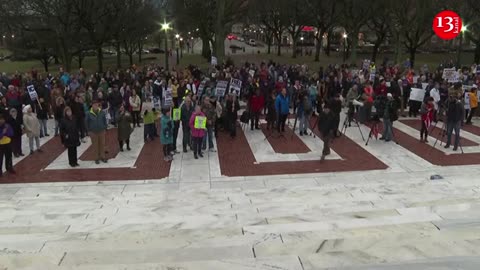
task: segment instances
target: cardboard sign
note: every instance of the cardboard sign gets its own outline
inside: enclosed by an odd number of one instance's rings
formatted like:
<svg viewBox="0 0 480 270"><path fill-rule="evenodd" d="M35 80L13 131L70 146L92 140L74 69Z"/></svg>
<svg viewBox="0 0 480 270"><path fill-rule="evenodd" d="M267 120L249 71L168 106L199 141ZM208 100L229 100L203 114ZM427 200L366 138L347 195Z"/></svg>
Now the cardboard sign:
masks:
<svg viewBox="0 0 480 270"><path fill-rule="evenodd" d="M370 73L369 77L369 81L374 82L375 80L375 72L371 72L373 73Z"/></svg>
<svg viewBox="0 0 480 270"><path fill-rule="evenodd" d="M253 78L255 74L255 70L251 69L250 71L249 69L249 75Z"/></svg>
<svg viewBox="0 0 480 270"><path fill-rule="evenodd" d="M38 99L38 95L33 85L28 85L27 88L27 90L31 100L34 101Z"/></svg>
<svg viewBox="0 0 480 270"><path fill-rule="evenodd" d="M161 103L160 98L156 97L153 97L153 107L158 111L159 111L161 107Z"/></svg>
<svg viewBox="0 0 480 270"><path fill-rule="evenodd" d="M179 121L181 117L181 109L179 108L174 108L172 114L173 121Z"/></svg>
<svg viewBox="0 0 480 270"><path fill-rule="evenodd" d="M218 81L216 87L216 96L221 97L223 97L224 96L228 85L228 81Z"/></svg>
<svg viewBox="0 0 480 270"><path fill-rule="evenodd" d="M236 95L239 96L241 91L242 82L241 80L232 78L230 82L229 93L231 93L235 92Z"/></svg>
<svg viewBox="0 0 480 270"><path fill-rule="evenodd" d="M164 100L164 107L171 107L173 104L173 98L170 96L166 96Z"/></svg>
<svg viewBox="0 0 480 270"><path fill-rule="evenodd" d="M426 89L428 85L428 83L422 83L422 89L426 90Z"/></svg>
<svg viewBox="0 0 480 270"><path fill-rule="evenodd" d="M371 60L367 59L366 58L363 62L362 67L364 70L368 70L370 66L371 62Z"/></svg>
<svg viewBox="0 0 480 270"><path fill-rule="evenodd" d="M212 66L216 66L218 63L218 59L214 56L212 56L211 59L211 64Z"/></svg>
<svg viewBox="0 0 480 270"><path fill-rule="evenodd" d="M464 109L469 110L470 108L470 96L468 92L467 91L464 95Z"/></svg>
<svg viewBox="0 0 480 270"><path fill-rule="evenodd" d="M459 78L459 74L458 71L455 70L455 68L445 68L443 71L442 78L446 80L451 83L458 82Z"/></svg>
<svg viewBox="0 0 480 270"><path fill-rule="evenodd" d="M196 116L195 119L194 124L194 128L199 129L206 129L207 118L203 116Z"/></svg>
<svg viewBox="0 0 480 270"><path fill-rule="evenodd" d="M410 100L423 102L424 98L425 98L425 92L427 92L423 89L417 88L411 88L410 99Z"/></svg>
<svg viewBox="0 0 480 270"><path fill-rule="evenodd" d="M197 93L196 93L198 97L201 97L205 88L206 84L206 80L203 80L200 84L198 88Z"/></svg>

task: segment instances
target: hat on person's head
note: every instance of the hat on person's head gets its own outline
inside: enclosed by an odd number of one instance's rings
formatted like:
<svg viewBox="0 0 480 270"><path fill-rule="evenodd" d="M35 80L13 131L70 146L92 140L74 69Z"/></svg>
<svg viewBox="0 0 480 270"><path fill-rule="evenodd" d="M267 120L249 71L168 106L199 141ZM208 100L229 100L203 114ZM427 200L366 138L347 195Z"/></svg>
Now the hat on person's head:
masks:
<svg viewBox="0 0 480 270"><path fill-rule="evenodd" d="M475 84L473 84L471 88L474 89L478 89L478 86Z"/></svg>
<svg viewBox="0 0 480 270"><path fill-rule="evenodd" d="M394 96L390 93L387 93L387 97L392 97Z"/></svg>
<svg viewBox="0 0 480 270"><path fill-rule="evenodd" d="M31 110L31 105L27 105L23 107L23 113L27 113L30 108Z"/></svg>

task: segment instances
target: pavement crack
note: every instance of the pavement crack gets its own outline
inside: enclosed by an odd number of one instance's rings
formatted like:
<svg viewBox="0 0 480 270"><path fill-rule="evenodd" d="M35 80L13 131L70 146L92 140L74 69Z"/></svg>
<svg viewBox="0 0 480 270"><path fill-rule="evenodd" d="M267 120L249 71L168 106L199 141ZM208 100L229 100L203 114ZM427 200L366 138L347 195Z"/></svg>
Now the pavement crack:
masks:
<svg viewBox="0 0 480 270"><path fill-rule="evenodd" d="M323 248L327 241L328 240L323 240L321 244L319 246L315 252L315 253L319 253L322 248Z"/></svg>
<svg viewBox="0 0 480 270"><path fill-rule="evenodd" d="M58 266L60 266L64 259L67 253L68 252L64 252L64 253L58 264Z"/></svg>
<svg viewBox="0 0 480 270"><path fill-rule="evenodd" d="M298 255L297 257L298 259L302 269L303 270L305 269L302 261L300 257Z"/></svg>

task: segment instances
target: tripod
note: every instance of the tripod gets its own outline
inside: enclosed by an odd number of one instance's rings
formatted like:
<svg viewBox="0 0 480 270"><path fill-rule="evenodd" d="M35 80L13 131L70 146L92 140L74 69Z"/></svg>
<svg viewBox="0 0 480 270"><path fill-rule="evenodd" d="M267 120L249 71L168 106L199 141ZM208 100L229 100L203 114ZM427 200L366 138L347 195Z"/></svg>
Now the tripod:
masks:
<svg viewBox="0 0 480 270"><path fill-rule="evenodd" d="M440 131L439 135L441 135L440 140L440 145L441 147L443 143L443 139L444 139L446 134L447 134L446 126L446 122L445 119L444 119L441 130ZM464 151L461 142L461 138L459 138L459 146L461 150L461 153L464 154ZM437 123L439 122L436 122L433 126L431 130L431 133L437 127ZM433 147L435 148L436 145L439 139L438 135L434 143ZM448 145L451 142L447 142Z"/></svg>
<svg viewBox="0 0 480 270"><path fill-rule="evenodd" d="M379 128L379 124L381 123L380 119L376 118L378 119L373 119L373 124L371 125L369 135L365 145L367 146L369 142L370 139L373 135L378 141ZM398 141L396 139L394 132L392 128L392 141L394 141L397 145L398 143ZM392 124L393 126L393 123Z"/></svg>
<svg viewBox="0 0 480 270"><path fill-rule="evenodd" d="M361 131L360 125L355 116L350 116L350 111L348 112L346 112L347 117L345 118L342 129L341 128L341 133L344 135L346 135L347 128L352 126L351 125L352 120L354 121L361 135L363 141L365 141L362 130Z"/></svg>

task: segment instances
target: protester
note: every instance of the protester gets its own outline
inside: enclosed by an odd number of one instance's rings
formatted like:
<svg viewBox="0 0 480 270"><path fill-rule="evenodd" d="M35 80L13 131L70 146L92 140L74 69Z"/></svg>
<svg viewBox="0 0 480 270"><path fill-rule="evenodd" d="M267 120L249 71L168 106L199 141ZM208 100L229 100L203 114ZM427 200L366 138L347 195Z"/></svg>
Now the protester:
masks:
<svg viewBox="0 0 480 270"><path fill-rule="evenodd" d="M119 144L119 148L121 152L125 151L123 147L125 143L127 148L127 152L131 150L130 145L130 136L133 131L132 122L132 117L128 111L126 111L124 106L120 106L119 114L117 120L117 135Z"/></svg>
<svg viewBox="0 0 480 270"><path fill-rule="evenodd" d="M453 152L457 150L460 142L460 132L461 124L464 118L464 107L462 103L459 99L462 95L454 92L449 94L450 96L447 102L446 120L447 132L447 142L444 148L449 148L451 144L451 137L454 130L455 132L455 136Z"/></svg>
<svg viewBox="0 0 480 270"><path fill-rule="evenodd" d="M172 161L173 160L173 156L171 152L172 151L173 135L173 122L171 118L171 113L170 109L164 109L161 118L161 134L160 138L163 149L164 160L168 162Z"/></svg>
<svg viewBox="0 0 480 270"><path fill-rule="evenodd" d="M108 162L105 155L105 142L106 138L107 122L105 113L100 107L101 103L97 100L92 101L92 106L86 117L86 125L92 142L92 146L94 150L95 159L95 163L99 164L101 160L102 162L106 163Z"/></svg>
<svg viewBox="0 0 480 270"><path fill-rule="evenodd" d="M330 109L328 104L326 104L323 108L319 115L318 122L318 128L321 134L322 140L324 144L322 152L321 160L323 161L324 160L326 156L330 154L330 141L332 140L335 130L335 117L333 113Z"/></svg>
<svg viewBox="0 0 480 270"><path fill-rule="evenodd" d="M40 148L40 123L38 119L36 114L33 111L31 106L27 104L24 108L23 113L23 119L24 131L27 136L29 140L30 156L34 153L34 142L35 140L36 148L37 152L43 152Z"/></svg>
<svg viewBox="0 0 480 270"><path fill-rule="evenodd" d="M276 97L276 91L274 90L272 90L269 97L268 97L266 106L267 110L266 118L267 124L267 130L273 129L275 128L275 124L277 120L276 118L277 114L275 107Z"/></svg>
<svg viewBox="0 0 480 270"><path fill-rule="evenodd" d="M420 110L422 126L421 128L420 135L421 135L420 142L423 142L428 143L428 131L430 126L434 119L435 105L435 101L434 97L428 97L422 105Z"/></svg>
<svg viewBox="0 0 480 270"><path fill-rule="evenodd" d="M183 150L184 153L187 153L187 147L188 147L193 150L191 134L190 121L192 115L194 111L194 108L190 96L187 96L184 101L184 103L181 107L181 119L183 136L182 140Z"/></svg>
<svg viewBox="0 0 480 270"><path fill-rule="evenodd" d="M201 121L205 122L206 121L206 117L201 108L198 104L195 108L195 112L193 112L190 118L189 123L190 128L192 136L194 156L195 159L198 159L198 157L202 157L203 159L203 154L201 150L202 142L205 135L205 129L202 124Z"/></svg>
<svg viewBox="0 0 480 270"><path fill-rule="evenodd" d="M23 118L19 117L18 112L15 108L11 108L10 110L10 114L7 120L7 123L12 127L14 135L11 137L12 141L12 150L14 157L19 158L17 157L24 156L24 155L22 151L22 139L23 131L22 127L23 123Z"/></svg>
<svg viewBox="0 0 480 270"><path fill-rule="evenodd" d="M72 111L70 107L64 107L64 114L60 121L59 127L60 131L60 135L62 139L63 145L67 148L68 152L68 159L70 167L75 167L79 166L78 161L77 152L77 148L80 144L79 130L77 125L77 121L74 118Z"/></svg>
<svg viewBox="0 0 480 270"><path fill-rule="evenodd" d="M54 135L57 136L59 135L59 127L64 115L65 107L65 100L61 97L57 97L55 104L54 111L55 127Z"/></svg>
<svg viewBox="0 0 480 270"><path fill-rule="evenodd" d="M231 139L236 137L236 123L238 116L238 112L240 109L240 105L235 94L232 93L231 92L227 98L226 105L226 116L228 129L230 132Z"/></svg>
<svg viewBox="0 0 480 270"><path fill-rule="evenodd" d="M469 125L472 124L472 119L478 107L477 86L478 85L474 84L471 89L468 93L469 97L469 106L470 108L468 116L465 124Z"/></svg>
<svg viewBox="0 0 480 270"><path fill-rule="evenodd" d="M287 92L285 88L281 90L281 94L278 95L275 102L275 109L278 115L277 127L277 131L280 133L285 131L285 125L289 112L289 108L290 100L288 96L287 98Z"/></svg>
<svg viewBox="0 0 480 270"><path fill-rule="evenodd" d="M151 106L151 98L147 98L147 102L148 103L143 106L144 114L143 112L144 126L144 141L146 144L149 140L152 141L155 139L155 132L156 128L155 123L157 116L157 114L156 109Z"/></svg>
<svg viewBox="0 0 480 270"><path fill-rule="evenodd" d="M393 138L393 122L398 119L396 105L394 104L393 95L390 93L388 93L384 111L383 114L383 125L384 123L382 138L381 136L380 140L385 140L385 142L390 142Z"/></svg>
<svg viewBox="0 0 480 270"><path fill-rule="evenodd" d="M300 136L307 135L307 130L309 126L310 121L310 117L313 111L309 93L307 91L304 91L300 92L298 97L299 97L297 108L297 115L296 115L299 120L299 134Z"/></svg>
<svg viewBox="0 0 480 270"><path fill-rule="evenodd" d="M260 94L260 89L257 88L250 99L249 104L250 106L251 130L258 129L260 129L259 124L260 115L262 110L264 106L265 101L264 96Z"/></svg>
<svg viewBox="0 0 480 270"><path fill-rule="evenodd" d="M140 98L137 94L135 90L132 90L132 94L129 98L129 102L131 110L131 116L133 124L134 128L135 126L140 127L140 120L141 100Z"/></svg>
<svg viewBox="0 0 480 270"><path fill-rule="evenodd" d="M5 158L5 166L7 171L11 174L17 174L13 168L12 153L12 137L14 136L14 132L11 126L7 123L4 115L0 113L0 178L3 174L3 161Z"/></svg>
<svg viewBox="0 0 480 270"><path fill-rule="evenodd" d="M40 124L40 138L44 137L45 136L50 136L48 133L47 121L48 119L48 106L46 102L45 102L43 98L39 98L39 102L34 103L35 105L35 111Z"/></svg>

